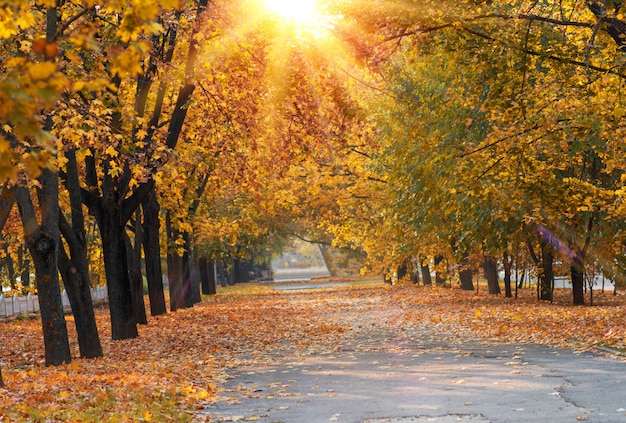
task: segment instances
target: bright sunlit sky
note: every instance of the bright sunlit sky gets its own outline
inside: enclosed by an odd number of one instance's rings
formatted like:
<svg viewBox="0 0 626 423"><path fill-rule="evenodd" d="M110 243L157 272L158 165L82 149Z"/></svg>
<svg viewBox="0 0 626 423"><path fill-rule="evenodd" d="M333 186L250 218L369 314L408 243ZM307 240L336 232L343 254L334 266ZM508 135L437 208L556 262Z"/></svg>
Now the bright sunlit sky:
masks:
<svg viewBox="0 0 626 423"><path fill-rule="evenodd" d="M313 25L319 17L319 12L317 9L317 0L263 0L264 3L269 12L274 14L286 20L290 20L300 25Z"/></svg>

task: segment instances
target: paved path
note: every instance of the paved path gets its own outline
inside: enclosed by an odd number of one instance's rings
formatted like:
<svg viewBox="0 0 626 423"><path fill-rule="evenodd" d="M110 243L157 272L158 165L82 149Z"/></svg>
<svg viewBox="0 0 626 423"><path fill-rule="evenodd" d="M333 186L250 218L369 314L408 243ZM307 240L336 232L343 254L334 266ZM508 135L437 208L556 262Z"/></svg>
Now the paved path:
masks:
<svg viewBox="0 0 626 423"><path fill-rule="evenodd" d="M279 268L273 269L273 274L274 280L278 282L283 281L292 281L309 280L315 277L323 277L330 276L329 270L325 267L309 267L305 268Z"/></svg>
<svg viewBox="0 0 626 423"><path fill-rule="evenodd" d="M434 327L398 327L397 322L401 311L377 307L373 301L372 306L364 309L371 314L359 320L359 329L349 336L332 352L301 357L284 354L265 364L254 364L232 372L221 401L203 412L214 421L256 421L266 423L319 423L323 422L376 423L432 422L437 423L468 422L548 422L552 423L584 421L607 423L626 422L626 363L621 359L593 353L554 349L537 345L486 345L481 341L461 338Z"/></svg>

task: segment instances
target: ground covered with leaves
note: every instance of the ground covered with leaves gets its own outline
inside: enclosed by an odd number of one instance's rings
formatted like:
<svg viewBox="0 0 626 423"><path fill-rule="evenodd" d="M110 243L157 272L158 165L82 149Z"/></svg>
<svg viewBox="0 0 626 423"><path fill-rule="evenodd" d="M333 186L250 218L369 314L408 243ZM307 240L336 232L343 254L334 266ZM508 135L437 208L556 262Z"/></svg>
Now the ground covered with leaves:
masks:
<svg viewBox="0 0 626 423"><path fill-rule="evenodd" d="M577 348L609 347L619 353L626 346L626 295L607 293L594 295L594 306L578 307L571 306L570 292L557 292L554 303L536 301L535 290L522 290L516 299L448 288L427 288L410 285L394 286L355 280L351 285L303 291L274 291L270 285L250 284L227 288L192 308L152 319L147 326L141 326L139 339L111 342L108 309L101 306L96 311L105 357L94 360L75 359L68 365L46 368L43 364L43 349L40 322L37 315L0 322L0 359L5 385L0 391L0 421L68 422L101 421L193 421L195 412L216 399L229 369L252 363L270 363L275 356L289 354L300 356L333 351L341 341L350 336L367 342L367 335L372 325L386 324L391 330L420 325L435 326L448 337L479 337L494 343L511 342L519 343L530 342ZM75 358L78 354L76 339L71 339ZM67 316L68 326L73 334L72 316Z"/></svg>

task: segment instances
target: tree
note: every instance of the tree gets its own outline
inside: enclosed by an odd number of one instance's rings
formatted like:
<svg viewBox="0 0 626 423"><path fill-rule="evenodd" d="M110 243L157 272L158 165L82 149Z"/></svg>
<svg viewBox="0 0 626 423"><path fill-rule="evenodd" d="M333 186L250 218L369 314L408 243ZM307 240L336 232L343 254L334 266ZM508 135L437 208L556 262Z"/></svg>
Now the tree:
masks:
<svg viewBox="0 0 626 423"><path fill-rule="evenodd" d="M619 220L607 219L606 212L613 209L621 167L612 158L619 144L613 111L620 102L614 95L622 77L610 71L617 59L612 44L601 38L595 20L603 24L613 39L615 31L621 31L619 9L603 8L598 15L567 1L552 5L520 2L515 4L491 2L480 10L450 8L450 13L394 21L387 27L388 39L397 42L398 52L388 64L387 71L395 97L382 97L378 122L387 148L380 171L391 182L393 197L391 213L431 242L452 239L475 250L479 246L486 246L488 253L500 255L540 227L547 228L552 244L568 247L555 249L555 253L580 265L581 259L607 227L620 228ZM544 240L543 253L538 262L542 270L542 298L551 295L550 275L553 254ZM575 277L574 302L580 302L580 277ZM587 6L592 10L601 2L588 2ZM418 33L419 39L398 41ZM588 222L601 222L604 227L598 228ZM504 18L508 25L497 25ZM397 161L398 156L411 161Z"/></svg>
<svg viewBox="0 0 626 423"><path fill-rule="evenodd" d="M45 169L39 179L41 187L39 207L41 211L41 223L38 222L35 210L31 200L28 188L20 186L17 190L17 200L24 227L25 242L33 258L36 274L36 279L44 339L46 365L59 365L63 363L69 363L71 359L66 324L64 317L57 267L60 242L58 208L58 182L56 173Z"/></svg>

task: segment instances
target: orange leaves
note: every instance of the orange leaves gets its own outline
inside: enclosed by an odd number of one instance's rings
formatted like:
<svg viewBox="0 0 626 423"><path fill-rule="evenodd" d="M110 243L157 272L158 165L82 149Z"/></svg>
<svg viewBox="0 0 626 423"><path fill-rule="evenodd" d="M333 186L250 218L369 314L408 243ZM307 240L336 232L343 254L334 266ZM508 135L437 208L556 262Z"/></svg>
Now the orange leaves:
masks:
<svg viewBox="0 0 626 423"><path fill-rule="evenodd" d="M556 300L554 304L536 301L534 290L520 291L520 298L516 300L469 293L453 289L417 289L413 287L403 287L394 291L395 298L404 304L409 319L429 323L444 323L460 334L466 333L488 338L512 342L533 342L552 345L564 346L579 342L590 345L595 344L608 344L622 349L626 341L626 333L623 329L626 318L626 301L624 296L595 295L595 300L602 304L595 307L576 307L570 305L571 292L567 290L557 290L555 294Z"/></svg>
<svg viewBox="0 0 626 423"><path fill-rule="evenodd" d="M334 351L346 339L358 339L354 349L367 348L373 325L386 325L390 329L428 325L458 336L482 336L493 342L536 342L554 345L571 345L573 340L589 344L600 343L620 348L626 344L626 302L624 296L596 296L597 307L574 307L569 305L569 293L557 292L555 304L536 302L534 290L522 290L518 301L453 289L374 285L348 286L320 291L278 293L263 285L244 285L226 289L190 309L152 319L148 326L141 326L139 339L112 342L106 308L95 310L106 356L95 360L74 359L70 365L44 368L40 323L37 318L0 323L0 359L6 388L0 389L0 417L8 421L166 421L180 422L191 421L194 410L210 404L219 395L225 369L242 367L251 363L266 363L279 351L297 356ZM72 344L76 353L76 340L72 338Z"/></svg>

